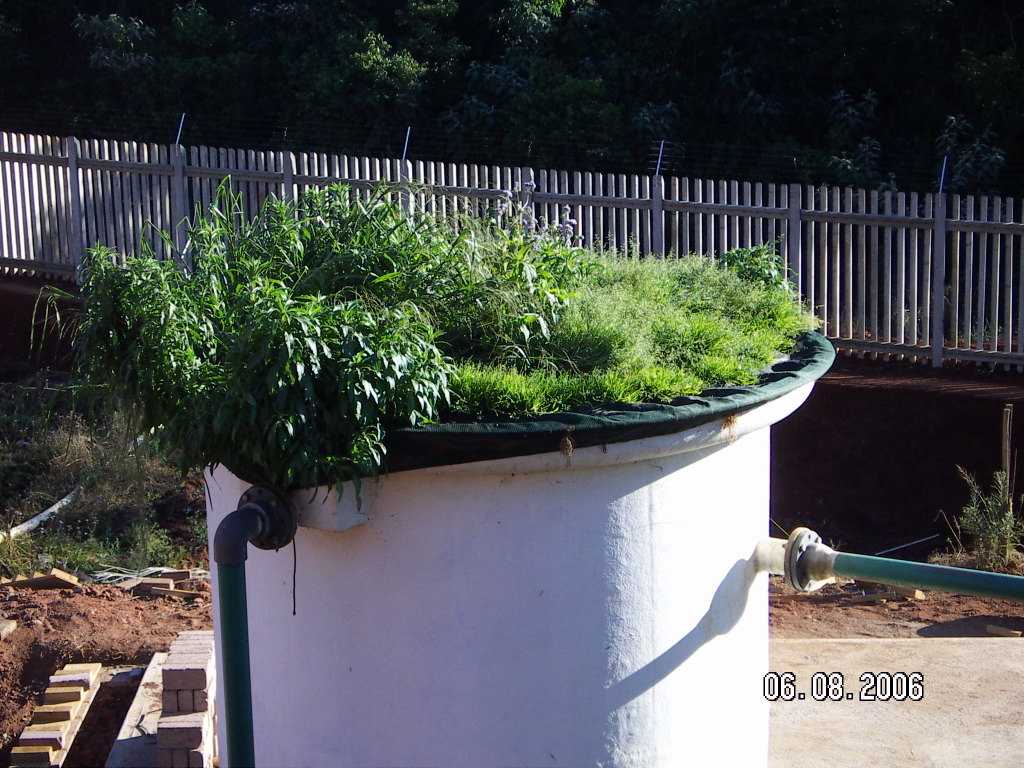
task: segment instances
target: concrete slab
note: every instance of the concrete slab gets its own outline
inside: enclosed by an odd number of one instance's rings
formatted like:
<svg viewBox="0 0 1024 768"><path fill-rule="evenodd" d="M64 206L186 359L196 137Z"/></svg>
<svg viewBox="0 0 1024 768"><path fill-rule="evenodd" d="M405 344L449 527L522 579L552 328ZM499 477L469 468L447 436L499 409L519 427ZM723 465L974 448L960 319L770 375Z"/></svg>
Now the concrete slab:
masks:
<svg viewBox="0 0 1024 768"><path fill-rule="evenodd" d="M134 698L106 762L106 768L140 768L147 766L151 768L157 764L157 734L158 722L161 715L161 667L167 656L165 653L155 653L145 671Z"/></svg>
<svg viewBox="0 0 1024 768"><path fill-rule="evenodd" d="M841 639L772 640L771 667L774 672L793 672L796 677L796 690L805 694L805 699L771 704L770 768L857 768L868 765L922 766L929 768L980 766L995 768L1024 765L1024 712L1019 705L1024 675L1024 640L1017 638L925 638L919 639ZM924 695L921 701L862 701L860 676L865 673L922 672ZM813 701L811 681L814 672L842 672L846 694L853 694L853 700Z"/></svg>

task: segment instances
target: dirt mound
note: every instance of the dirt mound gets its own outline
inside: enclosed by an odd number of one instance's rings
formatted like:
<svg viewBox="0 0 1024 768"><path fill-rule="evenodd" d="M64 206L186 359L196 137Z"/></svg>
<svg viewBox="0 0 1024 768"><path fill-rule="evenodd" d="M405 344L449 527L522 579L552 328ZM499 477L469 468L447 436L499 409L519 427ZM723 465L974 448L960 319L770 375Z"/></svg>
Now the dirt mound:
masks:
<svg viewBox="0 0 1024 768"><path fill-rule="evenodd" d="M146 664L154 651L166 651L174 637L182 630L211 628L212 622L208 593L191 603L160 597L144 598L134 597L115 587L87 586L78 591L64 590L28 590L0 589L0 615L17 620L19 628L0 645L0 764L6 764L9 751L20 732L27 723L49 676L65 663L98 661L106 665Z"/></svg>
<svg viewBox="0 0 1024 768"><path fill-rule="evenodd" d="M868 588L852 583L827 586L818 592L801 594L785 585L781 578L772 577L770 584L770 620L772 636L782 638L840 638L989 637L988 625L1024 631L1024 605L1013 601L952 594L928 591L924 600L905 600L892 595L883 602L866 601L865 594L876 594L886 589L880 586Z"/></svg>

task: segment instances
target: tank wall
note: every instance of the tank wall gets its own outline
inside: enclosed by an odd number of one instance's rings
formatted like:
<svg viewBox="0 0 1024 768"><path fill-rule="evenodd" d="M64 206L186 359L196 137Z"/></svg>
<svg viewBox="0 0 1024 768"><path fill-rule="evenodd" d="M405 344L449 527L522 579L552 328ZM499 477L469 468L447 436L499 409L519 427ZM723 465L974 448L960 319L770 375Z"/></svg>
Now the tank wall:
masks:
<svg viewBox="0 0 1024 768"><path fill-rule="evenodd" d="M766 765L768 713L760 688L768 665L767 576L754 574L752 555L757 539L767 534L769 431L766 427L724 444L633 463L577 470L568 458L562 470L519 474L406 472L377 480L362 506L370 521L340 534L300 527L297 539L297 615L292 615L292 551L262 552L250 548L248 578L255 743L259 766L597 766L675 768L686 765ZM210 530L233 508L246 485L221 468L208 477Z"/></svg>

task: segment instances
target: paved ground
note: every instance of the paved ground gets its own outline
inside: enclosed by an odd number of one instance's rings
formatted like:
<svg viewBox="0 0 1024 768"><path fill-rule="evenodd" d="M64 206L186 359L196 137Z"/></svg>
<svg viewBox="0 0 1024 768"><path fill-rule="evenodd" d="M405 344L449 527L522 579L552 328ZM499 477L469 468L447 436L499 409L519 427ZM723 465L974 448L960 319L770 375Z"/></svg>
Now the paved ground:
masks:
<svg viewBox="0 0 1024 768"><path fill-rule="evenodd" d="M864 766L924 766L928 768L975 766L994 768L1024 765L1024 710L1020 705L1024 682L1024 638L924 638L920 639L777 639L772 641L772 670L796 674L796 690L805 693L805 700L772 703L770 768L860 768ZM924 695L921 701L859 701L862 672L922 672ZM843 672L846 694L853 693L853 701L812 701L811 676L816 672Z"/></svg>

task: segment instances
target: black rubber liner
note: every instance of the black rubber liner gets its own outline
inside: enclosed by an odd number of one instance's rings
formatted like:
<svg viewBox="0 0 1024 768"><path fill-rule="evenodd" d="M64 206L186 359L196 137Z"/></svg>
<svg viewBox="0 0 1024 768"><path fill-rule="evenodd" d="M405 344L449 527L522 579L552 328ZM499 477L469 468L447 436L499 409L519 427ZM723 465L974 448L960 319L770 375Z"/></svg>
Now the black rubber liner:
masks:
<svg viewBox="0 0 1024 768"><path fill-rule="evenodd" d="M788 359L772 366L760 375L758 385L709 389L697 396L681 397L666 405L650 404L625 404L538 416L530 420L442 424L396 430L390 433L386 442L388 450L385 471L397 471L560 451L565 438L569 438L574 448L622 442L678 432L761 405L818 379L828 371L835 359L835 349L822 334L812 332L801 335Z"/></svg>

